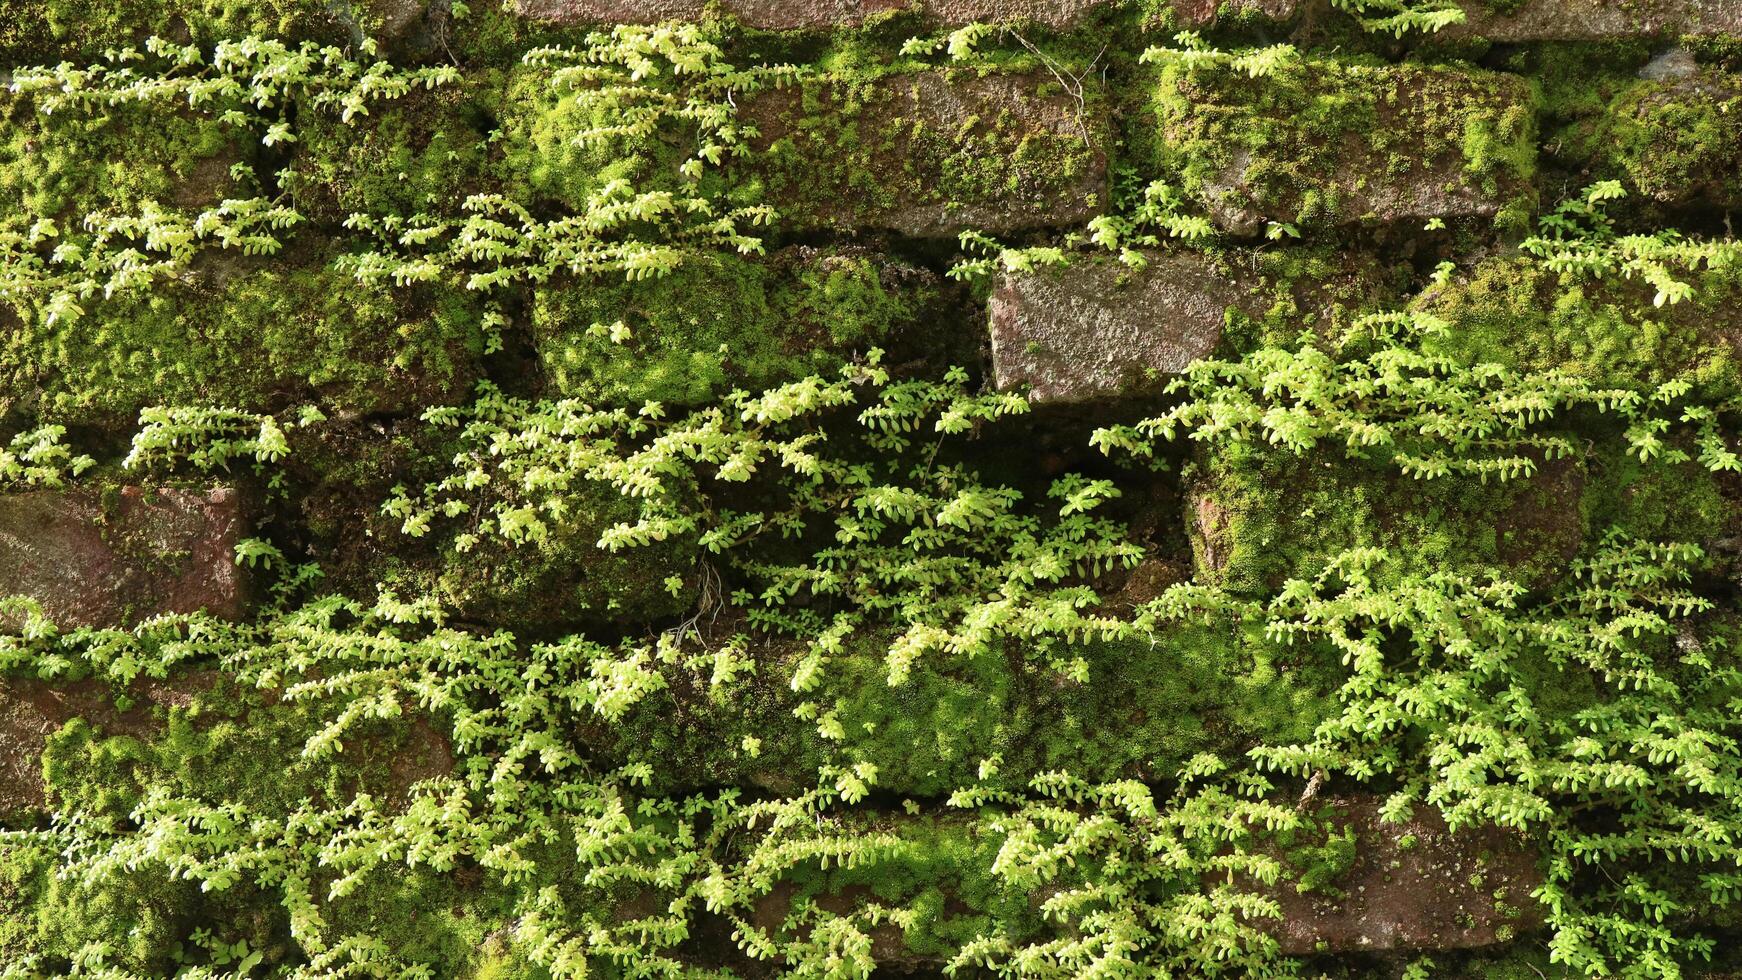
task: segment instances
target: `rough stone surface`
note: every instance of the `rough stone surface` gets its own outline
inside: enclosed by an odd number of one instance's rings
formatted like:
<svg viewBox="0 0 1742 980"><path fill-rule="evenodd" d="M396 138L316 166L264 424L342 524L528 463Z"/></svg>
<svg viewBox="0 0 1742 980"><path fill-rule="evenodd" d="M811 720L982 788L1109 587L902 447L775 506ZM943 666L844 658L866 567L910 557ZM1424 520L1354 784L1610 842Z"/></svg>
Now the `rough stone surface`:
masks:
<svg viewBox="0 0 1742 980"><path fill-rule="evenodd" d="M1742 33L1742 0L1631 0L1625 3L1614 0L1530 0L1512 12L1497 12L1482 0L1465 0L1466 22L1446 28L1440 35L1447 38L1478 36L1504 43L1562 40L1610 40L1646 34L1678 34L1701 35Z"/></svg>
<svg viewBox="0 0 1742 980"><path fill-rule="evenodd" d="M128 690L138 703L124 712L115 707L107 687L98 681L56 682L0 677L0 819L39 809L45 804L45 788L40 759L48 737L73 718L86 718L109 734L148 737L158 729L150 714L151 705L189 704L194 693L210 684L210 675L196 674L178 678L176 682L141 679Z"/></svg>
<svg viewBox="0 0 1742 980"><path fill-rule="evenodd" d="M1069 94L1041 94L1051 77L1040 73L975 75L938 70L888 76L868 84L826 79L759 94L743 113L759 130L756 164L771 200L786 221L807 228L881 228L916 237L952 237L969 228L998 233L1045 227L1077 227L1100 211L1109 195L1104 120L1093 108Z"/></svg>
<svg viewBox="0 0 1742 980"><path fill-rule="evenodd" d="M1627 178L1630 188L1662 204L1675 205L1702 202L1728 209L1742 203L1742 77L1714 71L1697 72L1688 58L1685 73L1679 73L1673 63L1657 72L1612 103L1604 143Z"/></svg>
<svg viewBox="0 0 1742 980"><path fill-rule="evenodd" d="M1112 262L1080 262L1067 267L1004 277L990 300L990 322L994 372L997 386L1004 390L1027 389L1035 403L1074 403L1140 393L1163 377L1177 374L1194 361L1211 355L1220 341L1226 308L1238 298L1237 287L1197 254L1155 254L1140 272Z"/></svg>
<svg viewBox="0 0 1742 980"><path fill-rule="evenodd" d="M1698 64L1695 55L1684 47L1676 46L1660 53L1639 70L1638 76L1643 79L1653 81L1669 81L1691 77L1698 72Z"/></svg>
<svg viewBox="0 0 1742 980"><path fill-rule="evenodd" d="M1302 0L1172 0L1171 10L1178 19L1189 27L1204 27L1231 16L1257 16L1277 20L1285 20L1294 16L1302 7Z"/></svg>
<svg viewBox="0 0 1742 980"><path fill-rule="evenodd" d="M202 490L125 486L107 494L96 490L36 491L0 497L0 595L25 595L37 601L56 625L110 627L160 614L205 611L233 619L245 611L245 576L236 564L234 548L248 531L240 493L228 486Z"/></svg>
<svg viewBox="0 0 1742 980"><path fill-rule="evenodd" d="M1304 894L1291 884L1278 885L1271 893L1283 909L1283 920L1264 920L1287 955L1368 951L1469 949L1501 943L1541 925L1541 909L1529 895L1543 880L1534 850L1523 837L1496 827L1464 828L1454 834L1434 807L1417 806L1413 820L1386 824L1377 818L1381 799L1375 795L1315 801L1314 808L1339 833L1353 827L1357 842L1355 864L1326 889Z"/></svg>
<svg viewBox="0 0 1742 980"><path fill-rule="evenodd" d="M428 12L428 4L423 0L372 0L364 6L379 24L379 34L389 38L398 38L407 34L423 20Z"/></svg>
<svg viewBox="0 0 1742 980"><path fill-rule="evenodd" d="M873 0L726 0L722 8L750 27L775 30L823 29L857 25L880 14L916 9L935 22L948 26L980 21L1029 21L1055 28L1071 28L1093 9L1112 5L1109 0ZM523 16L562 23L651 23L672 19L695 19L707 8L707 0L516 0L515 10Z"/></svg>
<svg viewBox="0 0 1742 980"><path fill-rule="evenodd" d="M1178 166L1184 186L1222 230L1254 237L1270 222L1391 223L1438 217L1490 217L1526 191L1525 162L1534 152L1530 89L1518 78L1497 73L1413 66L1359 67L1326 59L1301 62L1260 87L1237 71L1206 71L1163 77L1157 105L1167 164ZM1470 159L1472 142L1496 148L1480 161Z"/></svg>
<svg viewBox="0 0 1742 980"><path fill-rule="evenodd" d="M1196 579L1255 594L1274 592L1290 578L1312 578L1332 556L1352 547L1383 547L1422 575L1440 571L1477 574L1497 568L1522 585L1540 589L1560 580L1590 531L1580 508L1588 485L1585 470L1568 460L1542 462L1532 476L1502 483L1458 476L1416 482L1384 464L1351 460L1311 462L1309 458L1278 462L1263 470L1223 465L1217 456L1202 460L1201 473L1187 488L1184 515L1194 555ZM1495 529L1490 537L1446 532L1479 521Z"/></svg>

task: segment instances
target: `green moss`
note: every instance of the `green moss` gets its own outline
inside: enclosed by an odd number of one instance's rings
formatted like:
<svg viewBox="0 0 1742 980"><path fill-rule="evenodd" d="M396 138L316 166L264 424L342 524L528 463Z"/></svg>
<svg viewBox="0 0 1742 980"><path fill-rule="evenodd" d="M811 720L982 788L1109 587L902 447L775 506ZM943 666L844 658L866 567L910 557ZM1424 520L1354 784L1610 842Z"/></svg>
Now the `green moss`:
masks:
<svg viewBox="0 0 1742 980"><path fill-rule="evenodd" d="M1354 826L1345 826L1341 835L1332 827L1322 827L1325 840L1318 842L1307 842L1291 848L1286 852L1286 859L1296 870L1295 887L1302 895L1318 892L1335 899L1343 898L1344 893L1333 884L1354 868L1358 855L1357 835Z"/></svg>
<svg viewBox="0 0 1742 980"><path fill-rule="evenodd" d="M91 60L107 48L138 44L150 35L210 42L249 33L342 44L352 40L352 30L339 6L322 0L0 0L0 58L12 63L55 63L64 59ZM352 5L359 27L379 26L378 4L365 1Z"/></svg>
<svg viewBox="0 0 1742 980"><path fill-rule="evenodd" d="M1153 83L1152 109L1159 128L1154 161L1161 175L1178 183L1237 231L1256 232L1265 220L1309 225L1461 212L1482 200L1499 207L1525 193L1535 170L1535 125L1529 88L1507 76L1471 69L1418 65L1376 65L1303 57L1258 80L1227 68L1165 67Z"/></svg>
<svg viewBox="0 0 1742 980"><path fill-rule="evenodd" d="M243 807L249 812L280 817L306 802L319 806L341 804L364 792L393 808L411 782L441 770L446 750L431 748L429 731L404 722L371 722L349 734L340 752L320 759L307 758L303 748L329 719L325 706L279 702L224 678L181 674L135 694L144 703L69 721L46 739L42 773L54 811L98 825L126 826L129 814L150 791ZM294 955L278 896L246 885L206 893L195 882L172 879L166 867L150 862L94 880L51 875L52 855L18 848L0 850L0 913L12 905L31 914L0 927L0 951L30 950L65 960L89 943L107 943L117 965L152 975L169 975L182 962L199 962L199 951L186 942L197 928L209 929L227 942L244 941L274 964ZM325 915L350 931L369 932L390 940L388 949L434 964L469 964L494 919L479 919L468 904L482 900L450 875L378 871L350 898L332 903Z"/></svg>
<svg viewBox="0 0 1742 980"><path fill-rule="evenodd" d="M1696 460L1678 463L1667 462L1659 458L1643 463L1615 441L1597 451L1590 463L1591 488L1584 501L1587 525L1594 529L1616 528L1638 539L1713 543L1731 535L1736 527L1738 501L1724 489L1721 478ZM1697 451L1683 445L1681 450L1697 456Z"/></svg>
<svg viewBox="0 0 1742 980"><path fill-rule="evenodd" d="M234 164L250 162L252 138L236 129L191 113L125 106L90 113L68 112L44 116L28 97L7 95L0 88L0 214L54 218L65 227L77 227L87 214L106 209L133 211L145 200L187 208L212 207L226 197L245 196L228 172Z"/></svg>
<svg viewBox="0 0 1742 980"><path fill-rule="evenodd" d="M634 178L648 166L646 157L635 154L631 146L622 147L623 153L613 153L595 144L577 145L574 134L609 124L602 113L585 111L570 94L552 86L550 70L522 67L511 71L504 93L504 114L501 121L503 170L541 198L559 202L576 211L583 208L588 197L610 180Z"/></svg>
<svg viewBox="0 0 1742 980"><path fill-rule="evenodd" d="M1737 374L1729 338L1734 333L1734 298L1742 278L1734 271L1706 272L1697 280L1694 299L1665 308L1653 305L1654 289L1640 281L1617 278L1598 280L1564 279L1527 259L1502 257L1486 260L1444 287L1424 293L1417 305L1449 320L1452 330L1427 342L1427 349L1469 362L1491 362L1527 370L1555 370L1583 377L1601 385L1652 385L1688 372L1716 392L1730 389Z"/></svg>
<svg viewBox="0 0 1742 980"><path fill-rule="evenodd" d="M1551 962L1549 952L1536 944L1520 943L1472 959L1462 974L1477 980L1564 980L1578 976L1577 972L1566 965Z"/></svg>
<svg viewBox="0 0 1742 980"><path fill-rule="evenodd" d="M113 963L140 972L167 975L174 971L172 956L176 943L191 925L200 903L197 884L175 881L158 869L122 871L97 883L53 874L57 859L51 848L40 843L0 843L0 951L11 964L29 953L64 960L87 946L105 946Z"/></svg>
<svg viewBox="0 0 1742 980"><path fill-rule="evenodd" d="M898 331L911 327L941 294L934 278L911 268L875 261L863 253L794 249L763 262L728 256L696 256L669 276L634 282L585 281L536 291L531 316L534 341L556 394L598 403L633 404L651 400L677 405L700 404L738 386L753 391L814 374L832 375L853 354L874 346L887 348ZM611 329L621 323L626 335Z"/></svg>
<svg viewBox="0 0 1742 980"><path fill-rule="evenodd" d="M70 958L95 943L106 948L112 964L148 975L171 975L175 972L174 955L178 943L196 927L230 910L202 901L197 883L172 878L165 869L156 866L132 871L123 870L94 882L74 876L47 875L33 912L42 952L51 957Z"/></svg>
<svg viewBox="0 0 1742 980"><path fill-rule="evenodd" d="M1266 346L1294 347L1304 328L1325 339L1340 338L1359 316L1396 309L1410 292L1414 268L1389 257L1332 244L1307 242L1288 248L1253 252L1232 250L1222 256L1226 275L1246 285L1246 299L1227 309L1223 343L1233 352L1244 353Z"/></svg>
<svg viewBox="0 0 1742 980"><path fill-rule="evenodd" d="M793 894L790 904L776 910L780 914L812 902L822 909L838 912L862 901L880 901L893 907L912 906L924 911L909 928L883 927L875 932L889 949L915 955L942 955L960 948L962 944L984 934L994 923L1016 936L1039 931L1042 920L1029 895L1005 885L992 873L1002 836L972 821L917 817L870 829L895 833L898 843L880 854L878 860L826 871L796 870L789 877ZM766 918L779 921L774 913Z"/></svg>
<svg viewBox="0 0 1742 980"><path fill-rule="evenodd" d="M304 800L343 801L362 790L380 795L394 790L394 753L407 748L409 731L378 724L359 732L343 753L320 759L304 758L303 747L326 724L321 710L305 703L267 703L262 695L221 679L212 685L195 676L184 682L179 695L159 703L156 721L142 725L136 721L123 724L112 718L72 719L48 737L43 753L43 772L51 806L62 813L79 813L98 819L123 820L153 787L200 799L232 801L262 813L286 813ZM120 725L122 733L106 729Z"/></svg>
<svg viewBox="0 0 1742 980"><path fill-rule="evenodd" d="M1607 40L1600 42L1549 42L1519 47L1509 54L1505 62L1506 70L1528 78L1539 88L1544 116L1552 123L1569 121L1602 113L1619 91L1637 83L1636 72L1652 58L1653 44L1648 38ZM1552 143L1544 149L1554 150Z"/></svg>
<svg viewBox="0 0 1742 980"><path fill-rule="evenodd" d="M374 216L453 213L465 197L495 189L484 177L489 166L487 143L491 127L490 108L501 101L499 72L481 71L467 75L461 83L431 90L419 89L346 124L338 113L299 106L297 137L290 166L282 178L298 210L312 219L337 223L354 212Z"/></svg>
<svg viewBox="0 0 1742 980"><path fill-rule="evenodd" d="M744 116L761 131L751 191L764 195L796 227L854 228L884 226L919 235L952 234L958 226L1057 224L1060 210L1076 212L1106 204L1096 184L1099 170L1097 106L1100 95L1091 90L1080 104L1056 89L1045 74L924 70L901 73L841 70L807 80L792 88L762 94L745 109Z"/></svg>
<svg viewBox="0 0 1742 980"><path fill-rule="evenodd" d="M577 143L576 134L623 125L623 120L604 107L583 107L571 91L552 83L552 69L518 64L509 71L501 92L499 132L500 153L495 174L504 185L525 190L516 196L524 203L548 203L572 212L585 212L589 198L610 182L627 179L639 190L676 190L680 185L678 167L688 158L684 147L693 145L693 136L668 123L646 138L625 135ZM720 178L710 174L700 191L711 197Z"/></svg>
<svg viewBox="0 0 1742 980"><path fill-rule="evenodd" d="M364 876L355 892L328 905L323 914L332 923L343 923L345 929L375 937L404 962L427 965L433 977L488 978L492 960L513 963L509 956L488 953L489 937L512 919L512 912L496 889L462 883L482 877L476 874L441 874L428 870L379 867ZM529 972L509 976L537 976Z"/></svg>
<svg viewBox="0 0 1742 980"><path fill-rule="evenodd" d="M656 762L669 790L746 781L782 793L804 788L819 765L844 762L876 765L878 790L912 796L940 796L978 780L981 762L996 759L999 779L1015 785L1046 771L1093 772L1107 778L1170 779L1184 762L1202 751L1236 756L1258 743L1304 739L1324 714L1339 678L1335 665L1310 652L1276 648L1255 631L1181 625L1151 639L1081 646L1089 679L1079 683L1011 657L982 656L957 664L922 664L905 684L889 686L883 639L869 636L829 662L822 687L801 699L788 685L800 658L797 650L772 647L759 660L757 677L724 690L700 690L680 676L609 734L629 760ZM813 722L793 719L793 709L805 699L834 716L847 738L839 744L820 737ZM757 756L741 750L745 735L762 740Z"/></svg>
<svg viewBox="0 0 1742 980"><path fill-rule="evenodd" d="M597 546L600 534L610 526L639 519L638 505L609 487L591 485L567 499L565 515L553 520L546 540L515 545L496 535L486 535L470 551L460 552L450 543L442 553L433 583L421 568L407 567L407 584L418 594L433 590L466 620L486 623L536 635L560 627L604 623L648 624L681 614L694 604L695 556L693 539L681 539L612 553ZM667 583L674 579L685 583L674 591ZM398 584L389 572L387 584Z"/></svg>
<svg viewBox="0 0 1742 980"><path fill-rule="evenodd" d="M54 860L52 850L44 844L32 842L2 842L0 846L0 961L19 962L26 956L41 952L40 942L31 913L44 888Z"/></svg>
<svg viewBox="0 0 1742 980"><path fill-rule="evenodd" d="M429 403L455 400L470 389L482 343L479 314L471 298L449 290L370 288L329 266L330 256L247 259L222 255L201 263L189 279L167 281L147 293L86 300L86 315L75 322L49 325L34 313L0 340L0 387L19 398L29 397L38 412L61 423L106 423L125 429L143 406L167 403L204 404L269 411L307 400L358 413L410 410Z"/></svg>
<svg viewBox="0 0 1742 980"><path fill-rule="evenodd" d="M1383 462L1302 458L1237 445L1207 457L1196 476L1187 513L1199 578L1242 592L1269 593L1290 578L1313 578L1329 559L1350 548L1385 547L1399 560L1389 567L1396 576L1450 571L1473 574L1495 569L1526 585L1543 586L1555 581L1583 544L1586 530L1579 504L1587 479L1579 462L1560 460L1542 465L1535 477L1502 483L1455 477L1414 482Z"/></svg>
<svg viewBox="0 0 1742 980"><path fill-rule="evenodd" d="M1610 106L1608 121L1598 138L1608 149L1616 174L1625 178L1630 186L1652 200L1672 204L1704 199L1727 207L1742 201L1742 80L1709 73L1669 83L1642 81L1620 94Z"/></svg>

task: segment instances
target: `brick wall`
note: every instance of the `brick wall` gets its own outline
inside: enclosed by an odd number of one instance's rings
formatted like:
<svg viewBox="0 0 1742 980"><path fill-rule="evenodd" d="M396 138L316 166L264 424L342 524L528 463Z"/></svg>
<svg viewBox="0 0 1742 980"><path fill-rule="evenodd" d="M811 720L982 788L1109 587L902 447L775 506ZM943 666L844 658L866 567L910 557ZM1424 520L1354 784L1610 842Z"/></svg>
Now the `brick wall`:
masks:
<svg viewBox="0 0 1742 980"><path fill-rule="evenodd" d="M1183 580L1262 599L1352 547L1390 548L1409 571L1508 575L1529 602L1550 595L1611 527L1701 543L1705 594L1732 595L1742 487L1687 460L1649 467L1603 442L1612 420L1579 415L1554 423L1579 451L1505 483L1465 475L1424 483L1344 453L1272 457L1182 439L1157 471L1115 465L1087 444L1093 429L1155 415L1192 363L1345 332L1362 314L1408 310L1444 319L1455 357L1604 380L1622 368L1656 384L1679 370L1722 379L1742 338L1735 269L1709 262L1690 301L1659 304L1645 276L1546 269L1518 252L1545 213L1602 180L1629 191L1611 210L1622 232L1677 228L1701 240L1727 237L1742 188L1742 7L1732 0L1464 0L1465 20L1432 34L1372 35L1327 2L1155 0L516 0L512 3L327 2L102 4L0 0L0 79L29 64L84 63L155 33L198 47L253 33L348 48L370 35L397 65L457 67L457 80L378 103L349 123L308 93L258 110L296 133L272 144L190 109L40 112L40 94L0 92L0 298L0 438L57 424L91 469L31 487L0 464L0 595L29 598L0 607L0 819L32 831L100 797L120 830L151 779L190 792L229 786L259 806L376 797L405 813L417 782L499 763L402 690L332 766L302 753L321 725L282 670L225 678L201 631L281 617L296 601L278 587L297 565L340 601L428 598L455 635L504 638L509 647L744 629L755 674L728 699L696 687L694 664L662 661L660 689L610 725L589 717L569 730L589 773L657 760L646 793L801 794L839 748L803 714L803 643L759 634L693 528L628 553L595 546L636 504L598 485L573 489L539 546L476 538L477 513L415 536L382 507L398 488L439 482L455 460L491 455L427 412L472 403L482 382L510 397L687 411L882 355L897 377L934 377L959 364L977 389L1025 395L1033 414L979 431L962 458L1024 488L1069 471L1113 481L1141 564L1083 580L1098 610L1129 610ZM1190 757L1300 737L1335 705L1337 665L1252 659L1258 639L1184 625L1149 644L1084 642L1085 678L1041 676L1019 652L934 671L897 692L884 679L893 631L872 631L839 651L835 712L879 774L875 795L842 821L990 867L1001 832L995 816L954 814L943 802L996 755L1010 781L1080 769L1165 789ZM618 26L722 15L733 59L795 67L781 82L731 95L744 152L711 170L704 186L722 208L772 205L758 250L694 248L668 276L625 276L562 260L488 291L467 284L488 260L415 280L357 281L358 254L424 247L403 225L374 235L351 216L435 214L462 240L485 222L461 204L498 194L533 224L583 213L630 159L649 186L674 188L694 131L624 132L605 156L570 139L600 121L573 110L573 80L522 55ZM1339 786L1326 827L1359 832L1360 859L1331 892L1281 891L1280 949L1328 970L1380 975L1424 952L1469 973L1543 964L1540 841L1488 824L1454 831L1428 806L1401 830L1372 817L1390 786ZM257 917L248 948L287 968L319 954L292 936L283 902L237 891L210 900L173 887L117 917L49 882L51 858L1 846L0 921L0 953L59 967L82 942L106 939L143 975L167 975L171 938L212 916ZM76 322L47 316L42 283L55 252L17 237L44 219L72 233L92 215L200 211L261 194L299 212L270 249L200 247L147 288L87 289ZM398 883L377 910L330 905L460 976L513 975L511 890L469 858ZM144 409L211 405L288 427L288 457L124 466ZM110 631L177 651L130 683L98 683L87 666L43 668L42 639ZM881 883L839 873L772 885L756 926L876 902ZM1090 240L1162 183L1202 237L1138 239L1123 257ZM869 955L887 970L940 971L956 933L874 922ZM1237 64L1139 59L1186 28L1225 50L1293 44L1297 54L1258 78ZM697 913L681 951L695 967L777 973L741 948L728 918ZM900 52L905 40L997 20L980 60ZM959 925L983 911L978 878L925 887L938 919ZM964 233L1076 259L995 263L978 280L950 273L985 247ZM82 903L70 926L41 925L55 901ZM1272 795L1304 808L1313 790L1285 783ZM320 628L347 629L361 605L328 613ZM100 935L132 914L133 938ZM621 907L652 902L620 883Z"/></svg>

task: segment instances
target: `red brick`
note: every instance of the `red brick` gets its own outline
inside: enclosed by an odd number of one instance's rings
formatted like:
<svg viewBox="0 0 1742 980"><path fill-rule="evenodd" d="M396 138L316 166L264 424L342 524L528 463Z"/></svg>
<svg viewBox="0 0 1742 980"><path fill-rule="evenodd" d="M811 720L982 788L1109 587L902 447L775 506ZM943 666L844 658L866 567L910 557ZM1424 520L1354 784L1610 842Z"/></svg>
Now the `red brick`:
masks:
<svg viewBox="0 0 1742 980"><path fill-rule="evenodd" d="M1210 356L1220 341L1226 310L1240 295L1234 283L1215 270L1207 257L1184 252L1152 255L1144 270L1132 270L1110 260L1081 260L1067 267L1003 277L990 300L990 324L995 381L1002 390L1027 390L1035 404L1084 402L1140 393L1156 387L1156 382L1183 371L1191 362Z"/></svg>
<svg viewBox="0 0 1742 980"><path fill-rule="evenodd" d="M240 493L229 487L195 490L125 486L109 496L95 489L36 491L0 497L0 595L22 594L36 600L58 626L116 627L161 614L206 611L227 618L238 618L245 610L246 583L235 559L235 546L248 533Z"/></svg>

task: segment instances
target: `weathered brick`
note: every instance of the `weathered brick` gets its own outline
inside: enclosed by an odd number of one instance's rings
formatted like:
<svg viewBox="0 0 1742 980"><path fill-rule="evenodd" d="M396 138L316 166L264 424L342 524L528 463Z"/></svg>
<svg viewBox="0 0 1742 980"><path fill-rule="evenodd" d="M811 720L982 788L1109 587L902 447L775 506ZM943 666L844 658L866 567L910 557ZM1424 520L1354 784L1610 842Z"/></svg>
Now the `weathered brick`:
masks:
<svg viewBox="0 0 1742 980"><path fill-rule="evenodd" d="M967 291L932 272L871 249L797 246L756 258L722 255L696 255L668 276L628 282L591 277L556 281L535 289L529 317L533 342L553 394L598 403L661 402L669 406L704 404L736 386L758 391L814 374L834 376L851 357L876 346L897 362L933 360L957 364L978 353L978 340L967 332L930 330L938 322L965 316ZM629 334L613 338L605 328L620 322Z"/></svg>
<svg viewBox="0 0 1742 980"><path fill-rule="evenodd" d="M1105 206L1108 190L1104 121L1095 92L1080 99L1063 91L1044 73L990 74L929 70L864 80L824 77L759 95L747 104L743 116L760 130L753 169L786 223L799 228L882 228L913 236L951 237L968 228L997 232L1081 224Z"/></svg>
<svg viewBox="0 0 1742 980"><path fill-rule="evenodd" d="M1678 206L1699 202L1721 208L1742 206L1742 77L1715 72L1700 72L1683 77L1641 81L1617 97L1611 105L1597 142L1608 151L1609 161L1639 193L1659 203Z"/></svg>
<svg viewBox="0 0 1742 980"><path fill-rule="evenodd" d="M1742 0L1595 0L1530 0L1510 11L1496 10L1485 0L1462 0L1466 21L1443 30L1441 38L1481 37L1505 43L1569 40L1613 40L1643 35L1705 35L1742 33Z"/></svg>
<svg viewBox="0 0 1742 980"><path fill-rule="evenodd" d="M1111 261L1079 261L1067 267L1005 276L994 291L989 306L994 377L1000 390L1027 390L1036 404L1085 402L1153 391L1158 381L1177 374L1194 361L1210 356L1220 342L1226 311L1241 296L1237 285L1201 254L1180 252L1152 254L1145 269L1133 270Z"/></svg>
<svg viewBox="0 0 1742 980"><path fill-rule="evenodd" d="M1228 248L1212 253L1181 248L1145 252L1143 268L1129 268L1109 255L1077 254L1069 265L1001 277L990 296L989 315L994 381L1004 390L1026 389L1035 404L1087 402L1152 394L1193 361L1214 356L1220 348L1244 349L1268 342L1292 344L1305 324L1325 336L1339 335L1355 316L1394 308L1406 298L1397 276L1378 255L1365 250L1304 245L1285 250Z"/></svg>
<svg viewBox="0 0 1742 980"><path fill-rule="evenodd" d="M239 693L216 671L179 671L163 679L142 677L119 689L93 679L74 681L0 677L0 820L32 821L55 802L45 779L45 752L53 735L75 719L83 721L94 741L124 736L148 747L128 753L144 775L152 761L164 762L206 791L213 776L243 781L224 789L271 796L283 790L280 779L320 786L320 763L301 757L307 737L326 723L300 703L277 701L272 694ZM403 804L416 782L453 771L452 748L445 733L416 712L389 722L371 722L347 739L344 757L353 787L391 805ZM62 779L88 783L104 777L76 764L62 766ZM179 726L181 738L163 738ZM248 720L245 730L233 724L239 718ZM248 751L234 752L236 738ZM187 738L192 731L212 739Z"/></svg>
<svg viewBox="0 0 1742 980"><path fill-rule="evenodd" d="M1378 819L1382 796L1363 795L1318 801L1312 806L1325 831L1341 836L1354 830L1353 864L1320 887L1302 893L1292 879L1266 891L1281 907L1283 918L1259 920L1260 926L1275 935L1284 954L1451 950L1477 948L1505 942L1542 926L1542 910L1530 893L1544 882L1535 851L1522 835L1496 827L1450 829L1436 808L1419 806L1410 820L1389 824ZM1295 842L1316 846L1321 840Z"/></svg>
<svg viewBox="0 0 1742 980"><path fill-rule="evenodd" d="M1178 20L1191 27L1206 27L1229 17L1254 16L1280 21L1292 18L1303 6L1302 0L1172 0L1167 6Z"/></svg>
<svg viewBox="0 0 1742 980"><path fill-rule="evenodd" d="M1269 222L1320 224L1411 221L1436 217L1489 217L1529 195L1535 159L1535 123L1529 86L1521 79L1498 73L1412 65L1378 67L1309 58L1290 63L1269 77L1254 80L1232 69L1170 66L1161 73L1154 102L1160 131L1159 160L1164 175L1177 178L1220 227L1239 235L1256 235Z"/></svg>
<svg viewBox="0 0 1742 980"><path fill-rule="evenodd" d="M235 556L235 546L249 531L242 495L229 486L202 490L125 486L108 493L93 489L32 491L0 497L0 595L24 595L38 602L52 621L61 626L118 626L160 614L204 611L232 619L245 612L248 588Z"/></svg>
<svg viewBox="0 0 1742 980"><path fill-rule="evenodd" d="M1353 548L1382 547L1411 572L1455 571L1472 574L1495 568L1528 587L1553 585L1585 543L1588 517L1581 508L1589 477L1582 464L1563 459L1540 464L1534 476L1502 482L1456 477L1414 481L1387 464L1323 457L1324 446L1316 456L1280 459L1237 450L1206 454L1188 491L1184 515L1193 546L1197 580L1256 594L1272 593L1290 578L1313 578L1334 556Z"/></svg>
<svg viewBox="0 0 1742 980"><path fill-rule="evenodd" d="M43 808L46 798L41 759L47 738L72 718L86 718L110 734L147 737L158 729L151 716L151 706L186 703L193 690L209 685L211 675L189 675L175 683L141 680L128 690L137 703L126 712L115 707L106 686L95 680L59 683L28 679L0 677L0 818L16 818Z"/></svg>
<svg viewBox="0 0 1742 980"><path fill-rule="evenodd" d="M720 7L747 26L773 30L823 29L858 25L881 14L916 9L933 22L949 26L981 21L1024 21L1062 30L1076 25L1092 10L1112 6L1117 0L813 0L726 0ZM523 16L560 23L653 23L668 20L693 20L702 16L708 7L707 0L516 0L515 11Z"/></svg>

